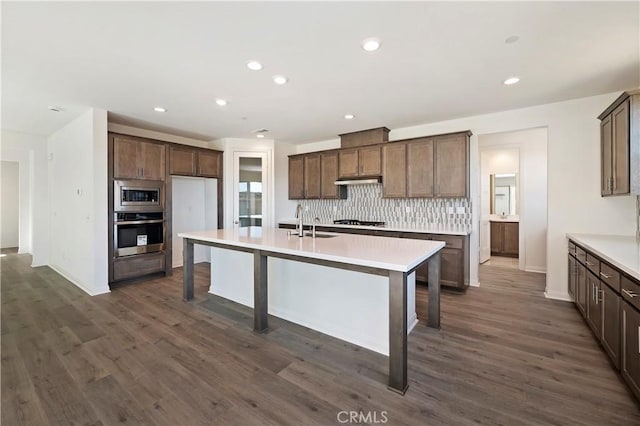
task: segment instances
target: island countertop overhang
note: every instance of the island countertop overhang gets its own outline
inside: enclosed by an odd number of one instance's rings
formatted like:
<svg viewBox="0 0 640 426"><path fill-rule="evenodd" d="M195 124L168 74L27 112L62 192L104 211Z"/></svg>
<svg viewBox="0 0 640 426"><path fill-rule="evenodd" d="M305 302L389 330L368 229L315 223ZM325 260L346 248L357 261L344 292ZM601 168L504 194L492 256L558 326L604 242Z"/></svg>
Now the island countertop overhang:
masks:
<svg viewBox="0 0 640 426"><path fill-rule="evenodd" d="M178 236L192 240L224 245L250 250L260 250L313 259L345 263L366 267L403 272L410 272L444 247L444 242L425 240L413 240L365 235L337 234L332 238L320 238L289 236L287 230L267 227L247 227L178 233Z"/></svg>

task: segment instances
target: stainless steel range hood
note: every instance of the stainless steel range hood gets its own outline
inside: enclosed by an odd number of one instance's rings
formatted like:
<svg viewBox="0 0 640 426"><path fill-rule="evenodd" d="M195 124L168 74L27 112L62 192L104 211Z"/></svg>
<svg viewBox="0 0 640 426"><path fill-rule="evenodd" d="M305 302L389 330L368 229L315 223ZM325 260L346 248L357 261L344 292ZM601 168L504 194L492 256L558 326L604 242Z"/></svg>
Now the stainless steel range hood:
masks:
<svg viewBox="0 0 640 426"><path fill-rule="evenodd" d="M364 178L356 178L342 179L335 181L335 185L353 185L372 184L376 184L381 183L381 177L368 177Z"/></svg>

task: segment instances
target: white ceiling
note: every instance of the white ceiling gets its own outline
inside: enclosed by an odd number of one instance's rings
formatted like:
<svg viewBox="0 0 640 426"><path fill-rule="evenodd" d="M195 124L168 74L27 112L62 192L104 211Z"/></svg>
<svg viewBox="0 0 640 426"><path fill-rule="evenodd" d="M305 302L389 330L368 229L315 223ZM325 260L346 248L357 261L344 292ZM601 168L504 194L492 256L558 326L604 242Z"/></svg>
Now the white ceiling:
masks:
<svg viewBox="0 0 640 426"><path fill-rule="evenodd" d="M639 2L605 2L533 3L513 2L431 3L427 2L221 3L144 2L140 3L2 3L2 128L46 135L56 130L89 107L105 108L113 121L206 140L223 137L252 137L255 129L268 128L270 138L295 143L330 139L341 133L382 126L392 128L539 104L633 88L640 85ZM369 54L359 47L362 39L373 35L382 39L381 50ZM260 60L265 68L259 72L249 71L244 64L250 59ZM276 86L270 78L275 74L284 74L291 80L286 86ZM522 78L518 85L507 87L501 82L513 74ZM224 109L215 104L216 97L230 100ZM47 110L48 105L61 105L65 110L59 113ZM169 112L162 114L152 111L153 106L165 106ZM518 43L505 44L506 37L519 35ZM343 120L346 113L356 114L354 121Z"/></svg>

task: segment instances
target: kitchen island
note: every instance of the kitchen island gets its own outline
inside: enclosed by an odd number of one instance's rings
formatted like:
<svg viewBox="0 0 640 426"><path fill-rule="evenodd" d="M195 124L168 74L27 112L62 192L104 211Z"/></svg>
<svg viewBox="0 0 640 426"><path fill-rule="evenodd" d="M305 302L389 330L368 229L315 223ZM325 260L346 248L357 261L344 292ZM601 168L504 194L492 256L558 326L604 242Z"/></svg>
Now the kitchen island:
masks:
<svg viewBox="0 0 640 426"><path fill-rule="evenodd" d="M440 291L439 282L440 260L439 252L444 246L443 242L342 234L323 234L315 238L292 235L285 229L249 227L184 233L178 235L184 239L184 300L188 301L194 298L193 273L193 244L201 244L216 248L212 256L212 290L219 285L243 286L242 282L232 280L216 281L216 270L245 271L252 261L253 278L254 331L265 332L268 328L267 313L270 309L269 298L284 298L286 307L293 308L299 303L308 305L311 312L314 304L325 304L324 309L332 309L331 303L339 303L342 299L353 306L356 320L364 304L381 304L386 301L384 306L364 306L387 315L375 324L386 324L387 348L389 359L389 389L403 394L407 387L407 276L425 262L429 263L430 282L439 283L429 289L427 326L438 329L440 325ZM313 291L307 284L316 282L316 294L305 298L290 297L284 289L289 288L294 293L300 287ZM325 317L325 321L338 323L332 326L349 327L349 321L339 322L345 312L334 311L335 315ZM230 252L241 252L246 257L233 260L227 258L218 263L216 258ZM343 294L353 295L349 288L359 283L364 286L359 291L364 301ZM381 278L386 288L385 297L371 297L379 294ZM313 280L325 272L334 274L330 280ZM275 315L309 326L303 319L297 321L289 315ZM350 274L358 274L373 278L365 282ZM314 328L324 332L322 324ZM345 276L335 275L337 269ZM296 273L295 267L305 267Z"/></svg>

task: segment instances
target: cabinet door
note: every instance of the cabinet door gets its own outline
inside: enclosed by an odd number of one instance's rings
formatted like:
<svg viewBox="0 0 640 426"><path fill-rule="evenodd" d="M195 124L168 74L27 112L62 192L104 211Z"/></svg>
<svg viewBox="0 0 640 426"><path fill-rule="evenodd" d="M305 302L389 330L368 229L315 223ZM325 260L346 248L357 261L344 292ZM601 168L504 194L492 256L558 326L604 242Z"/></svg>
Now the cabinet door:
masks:
<svg viewBox="0 0 640 426"><path fill-rule="evenodd" d="M640 399L640 313L624 301L622 304L622 334L621 359L620 368L621 374L635 395Z"/></svg>
<svg viewBox="0 0 640 426"><path fill-rule="evenodd" d="M587 270L586 274L587 278L588 303L587 310L587 321L594 333L599 339L601 335L602 313L600 299L600 283L597 277Z"/></svg>
<svg viewBox="0 0 640 426"><path fill-rule="evenodd" d="M138 144L141 142L134 140L125 138L118 136L114 136L113 148L114 152L113 166L114 170L114 178L137 179L141 173L140 171L140 167L137 160L138 156Z"/></svg>
<svg viewBox="0 0 640 426"><path fill-rule="evenodd" d="M603 283L600 284L601 292L602 320L602 345L617 369L619 366L620 336L620 297L609 287Z"/></svg>
<svg viewBox="0 0 640 426"><path fill-rule="evenodd" d="M468 178L467 137L464 135L452 135L435 139L435 193L437 197L467 197Z"/></svg>
<svg viewBox="0 0 640 426"><path fill-rule="evenodd" d="M321 193L320 172L320 155L318 154L304 156L304 196L308 199L315 199L320 198Z"/></svg>
<svg viewBox="0 0 640 426"><path fill-rule="evenodd" d="M629 139L630 135L629 120L630 104L627 100L612 112L612 138L611 142L612 146L612 176L613 180L612 195L627 194L630 192L630 152L630 146Z"/></svg>
<svg viewBox="0 0 640 426"><path fill-rule="evenodd" d="M321 187L321 198L326 199L331 199L346 198L346 187L338 185L335 185L335 181L339 178L339 159L338 152L327 153L321 154L320 165Z"/></svg>
<svg viewBox="0 0 640 426"><path fill-rule="evenodd" d="M197 152L193 149L188 149L172 146L170 149L170 174L175 175L194 176L196 173Z"/></svg>
<svg viewBox="0 0 640 426"><path fill-rule="evenodd" d="M490 240L491 254L495 254L497 255L503 253L503 244L504 230L503 223L499 222L490 222Z"/></svg>
<svg viewBox="0 0 640 426"><path fill-rule="evenodd" d="M576 261L574 257L568 255L568 291L572 299L575 301L576 285L577 276L576 271Z"/></svg>
<svg viewBox="0 0 640 426"><path fill-rule="evenodd" d="M379 146L373 146L375 147L362 148L358 149L359 176L376 176L381 174L381 150Z"/></svg>
<svg viewBox="0 0 640 426"><path fill-rule="evenodd" d="M289 199L304 199L304 156L295 156L293 157L289 157Z"/></svg>
<svg viewBox="0 0 640 426"><path fill-rule="evenodd" d="M611 115L609 115L603 119L600 124L601 136L601 196L611 195L612 175L612 119Z"/></svg>
<svg viewBox="0 0 640 426"><path fill-rule="evenodd" d="M401 143L386 144L383 148L383 170L382 168L383 181L382 196L388 198L402 198L406 196L406 175L407 171L406 156L406 145Z"/></svg>
<svg viewBox="0 0 640 426"><path fill-rule="evenodd" d="M198 151L198 176L209 177L221 177L221 155L219 152L207 151Z"/></svg>
<svg viewBox="0 0 640 426"><path fill-rule="evenodd" d="M441 285L444 285L452 287L464 288L464 257L463 250L446 248L443 248L440 253L441 260L440 277Z"/></svg>
<svg viewBox="0 0 640 426"><path fill-rule="evenodd" d="M503 251L505 255L518 256L519 250L519 223L515 222L504 222L504 236Z"/></svg>
<svg viewBox="0 0 640 426"><path fill-rule="evenodd" d="M138 153L139 164L141 165L141 179L150 180L164 180L165 176L165 165L166 147L164 144L147 142L139 142Z"/></svg>
<svg viewBox="0 0 640 426"><path fill-rule="evenodd" d="M576 303L578 307L582 314L586 317L587 309L587 271L585 266L578 262L576 262L577 270L576 293Z"/></svg>
<svg viewBox="0 0 640 426"><path fill-rule="evenodd" d="M339 151L339 162L340 178L351 177L357 177L359 168L358 163L358 149L345 149Z"/></svg>
<svg viewBox="0 0 640 426"><path fill-rule="evenodd" d="M434 166L433 143L433 139L425 139L427 140L411 142L407 144L407 196L411 198L425 197L433 197L434 193Z"/></svg>

